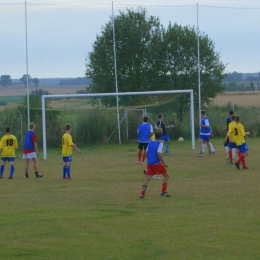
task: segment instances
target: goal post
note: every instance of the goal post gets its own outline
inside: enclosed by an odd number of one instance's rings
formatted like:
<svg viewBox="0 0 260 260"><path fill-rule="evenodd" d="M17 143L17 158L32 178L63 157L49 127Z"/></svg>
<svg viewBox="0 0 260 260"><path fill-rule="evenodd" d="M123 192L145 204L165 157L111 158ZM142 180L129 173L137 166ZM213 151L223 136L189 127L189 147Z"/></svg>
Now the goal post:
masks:
<svg viewBox="0 0 260 260"><path fill-rule="evenodd" d="M96 97L110 97L125 96L146 95L156 95L177 94L189 94L190 96L190 125L192 149L195 149L195 135L194 114L194 103L193 90L169 90L167 91L157 91L135 92L131 92L109 93L104 93L82 94L66 94L46 95L42 95L42 120L43 148L43 159L46 160L47 158L47 150L46 129L46 99L57 98L72 98L89 97L87 98ZM120 123L118 119L118 133L120 136Z"/></svg>

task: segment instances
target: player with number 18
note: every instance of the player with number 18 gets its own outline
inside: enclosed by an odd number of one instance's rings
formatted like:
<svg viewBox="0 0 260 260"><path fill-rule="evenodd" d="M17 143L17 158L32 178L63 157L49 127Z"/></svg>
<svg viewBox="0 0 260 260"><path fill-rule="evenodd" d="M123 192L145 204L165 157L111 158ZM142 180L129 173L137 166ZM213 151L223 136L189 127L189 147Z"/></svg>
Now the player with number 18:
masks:
<svg viewBox="0 0 260 260"><path fill-rule="evenodd" d="M0 148L2 159L2 164L0 170L0 179L2 179L5 165L5 162L8 161L10 165L10 172L8 180L9 179L13 179L14 170L15 152L15 151L18 147L17 138L13 135L11 133L11 128L9 127L6 128L6 133L1 139L0 144Z"/></svg>

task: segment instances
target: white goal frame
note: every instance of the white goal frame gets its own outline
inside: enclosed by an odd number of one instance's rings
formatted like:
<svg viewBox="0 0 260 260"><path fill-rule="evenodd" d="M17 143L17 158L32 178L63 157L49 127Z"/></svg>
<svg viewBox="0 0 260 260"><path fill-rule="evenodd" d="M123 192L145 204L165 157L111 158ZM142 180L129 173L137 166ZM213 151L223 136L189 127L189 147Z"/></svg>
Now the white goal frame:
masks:
<svg viewBox="0 0 260 260"><path fill-rule="evenodd" d="M115 96L140 95L153 95L174 94L190 94L190 98L191 102L190 109L191 130L192 144L192 149L195 149L195 135L194 114L194 103L193 90L171 90L167 91L158 91L136 92L131 92L109 93L104 93L82 94L66 94L46 95L42 95L42 116L43 138L43 159L47 161L47 152L46 131L46 113L45 100L49 98L57 98L88 97L94 97ZM118 133L120 137L120 124L118 128L119 133Z"/></svg>

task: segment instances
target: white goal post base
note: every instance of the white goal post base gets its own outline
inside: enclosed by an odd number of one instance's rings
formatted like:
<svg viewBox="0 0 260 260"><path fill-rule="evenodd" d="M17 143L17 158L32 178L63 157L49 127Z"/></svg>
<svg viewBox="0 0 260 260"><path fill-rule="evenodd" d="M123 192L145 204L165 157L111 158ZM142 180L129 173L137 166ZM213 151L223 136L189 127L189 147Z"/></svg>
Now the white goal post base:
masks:
<svg viewBox="0 0 260 260"><path fill-rule="evenodd" d="M191 131L192 141L192 149L195 149L195 135L194 114L194 103L193 90L171 90L167 91L158 91L136 92L132 92L110 93L106 93L84 94L68 94L46 95L42 95L42 116L43 138L43 159L46 160L47 158L47 152L46 131L46 115L45 100L48 98L67 98L78 97L76 98L83 97L105 97L112 96L119 97L117 96L138 95L154 95L175 94L190 94L191 105L190 106ZM118 123L120 126L120 123L118 119ZM118 128L119 130L121 128L119 126ZM118 134L120 135L120 130ZM119 120L119 115L118 118Z"/></svg>

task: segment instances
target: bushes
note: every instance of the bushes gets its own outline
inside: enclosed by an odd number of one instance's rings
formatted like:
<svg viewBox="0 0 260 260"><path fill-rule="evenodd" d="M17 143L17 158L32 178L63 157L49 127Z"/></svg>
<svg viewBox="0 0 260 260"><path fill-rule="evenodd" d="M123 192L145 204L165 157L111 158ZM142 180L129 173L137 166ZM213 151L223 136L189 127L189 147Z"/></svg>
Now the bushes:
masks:
<svg viewBox="0 0 260 260"><path fill-rule="evenodd" d="M71 123L73 140L79 145L94 145L112 143L119 143L118 130L117 113L116 109L104 108L100 106L81 110L65 110L59 111L51 109L46 111L47 148L61 148L61 138L65 130L66 123ZM158 114L162 113L164 117L163 120L167 125L171 124L175 124L175 128L167 130L172 140L176 140L181 136L186 139L190 137L190 114L187 112L182 122L178 121L175 114L169 110L155 108L147 108L146 111L149 118L149 122L154 126L157 121ZM28 130L27 123L27 116L25 106L19 108L0 111L0 127L1 135L5 134L5 128L9 125L12 129L13 134L17 136L20 146L23 142L24 134ZM122 143L137 140L137 130L138 124L142 123L142 112L135 113L129 112L126 119L123 108L120 112L120 130ZM234 106L235 114L241 115L241 123L245 126L245 130L250 131L252 137L257 138L260 132L260 121L259 108L255 107L245 108ZM233 109L229 103L227 106L210 106L205 108L213 129L214 137L224 137L222 130L226 125L226 120L229 110ZM36 131L38 139L38 145L42 148L42 116L41 109L31 109L31 115L36 125ZM199 122L198 111L195 111L195 133L198 137L199 129Z"/></svg>

